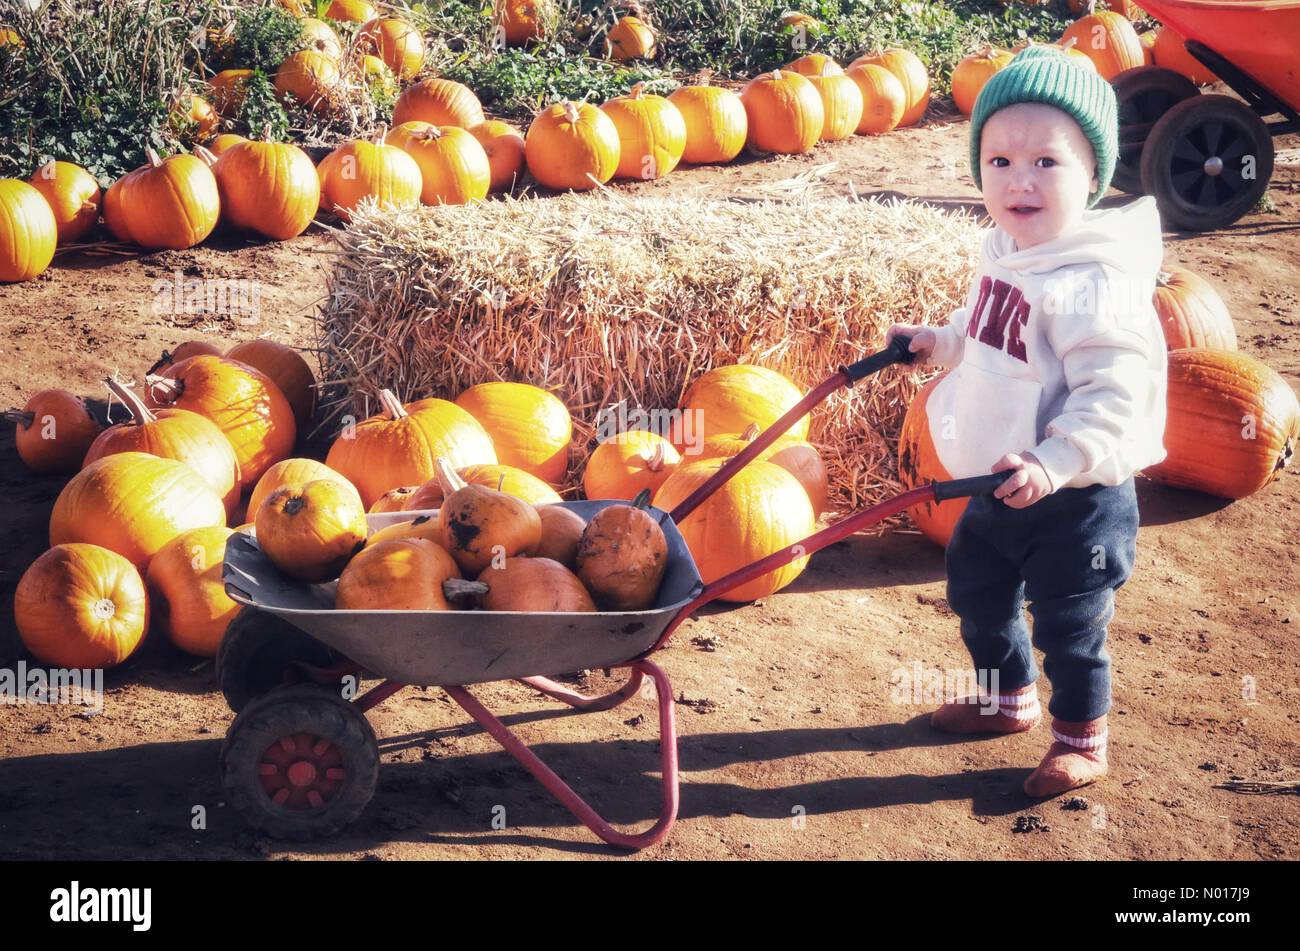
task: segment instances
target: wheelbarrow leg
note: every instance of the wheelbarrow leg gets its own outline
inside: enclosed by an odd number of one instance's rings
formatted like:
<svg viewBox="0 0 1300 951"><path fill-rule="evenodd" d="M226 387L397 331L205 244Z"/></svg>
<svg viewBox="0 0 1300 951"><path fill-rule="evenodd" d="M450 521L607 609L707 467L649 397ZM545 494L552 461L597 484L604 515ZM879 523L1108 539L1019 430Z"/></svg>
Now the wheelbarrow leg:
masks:
<svg viewBox="0 0 1300 951"><path fill-rule="evenodd" d="M630 666L635 674L620 691L607 697L595 698L596 704L622 694L635 682L638 686L643 675L650 675L656 686L659 709L662 785L662 806L660 816L651 828L639 834L630 834L618 830L603 818L502 723L463 687L449 686L443 688L463 709L479 723L582 823L605 842L625 849L638 850L660 842L669 832L675 821L679 804L679 782L674 710L671 684L663 671L651 661L642 660ZM573 693L574 698L589 699ZM529 678L528 683L542 678Z"/></svg>
<svg viewBox="0 0 1300 951"><path fill-rule="evenodd" d="M519 682L523 683L553 698L580 710L607 710L618 706L637 694L645 674L639 669L633 666L630 678L619 690L599 697L590 697L569 689L563 685L544 677L533 677L519 678Z"/></svg>

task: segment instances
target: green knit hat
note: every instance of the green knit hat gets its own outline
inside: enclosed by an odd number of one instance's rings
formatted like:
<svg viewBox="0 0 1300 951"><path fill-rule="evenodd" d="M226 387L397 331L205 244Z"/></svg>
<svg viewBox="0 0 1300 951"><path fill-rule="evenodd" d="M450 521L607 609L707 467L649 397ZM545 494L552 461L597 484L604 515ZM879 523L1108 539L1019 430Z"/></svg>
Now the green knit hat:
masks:
<svg viewBox="0 0 1300 951"><path fill-rule="evenodd" d="M1054 106L1074 118L1092 145L1097 163L1098 190L1090 196L1088 207L1094 205L1104 194L1113 175L1118 148L1117 104L1112 86L1095 71L1077 64L1059 48L1052 46L1031 46L1021 52L1005 67L988 80L978 96L971 118L970 147L970 167L976 186L982 188L980 172L980 150L982 130L987 119L1000 109L1017 103L1034 102Z"/></svg>

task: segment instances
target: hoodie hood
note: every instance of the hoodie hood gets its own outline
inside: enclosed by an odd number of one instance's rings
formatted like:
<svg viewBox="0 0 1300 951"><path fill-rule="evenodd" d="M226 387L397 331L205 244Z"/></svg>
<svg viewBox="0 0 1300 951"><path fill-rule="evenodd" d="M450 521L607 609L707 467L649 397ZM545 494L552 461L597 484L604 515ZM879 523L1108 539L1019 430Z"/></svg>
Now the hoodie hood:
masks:
<svg viewBox="0 0 1300 951"><path fill-rule="evenodd" d="M1147 195L1121 207L1084 211L1079 228L1050 241L1024 250L1018 250L1012 237L1000 227L995 227L986 240L985 251L991 261L1008 270L1025 274L1046 274L1063 267L1097 264L1109 266L1130 277L1155 280L1163 259L1162 231L1155 199Z"/></svg>

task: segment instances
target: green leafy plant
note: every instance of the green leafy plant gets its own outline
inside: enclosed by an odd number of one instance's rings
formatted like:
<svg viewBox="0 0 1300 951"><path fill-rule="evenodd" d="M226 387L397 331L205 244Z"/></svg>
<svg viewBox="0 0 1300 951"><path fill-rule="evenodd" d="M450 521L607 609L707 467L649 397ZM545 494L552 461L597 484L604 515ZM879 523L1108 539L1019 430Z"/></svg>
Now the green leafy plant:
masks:
<svg viewBox="0 0 1300 951"><path fill-rule="evenodd" d="M223 29L231 35L229 42L216 44L209 64L213 72L228 68L249 68L273 74L276 68L291 54L305 47L301 23L278 4L245 7L238 10L230 24Z"/></svg>

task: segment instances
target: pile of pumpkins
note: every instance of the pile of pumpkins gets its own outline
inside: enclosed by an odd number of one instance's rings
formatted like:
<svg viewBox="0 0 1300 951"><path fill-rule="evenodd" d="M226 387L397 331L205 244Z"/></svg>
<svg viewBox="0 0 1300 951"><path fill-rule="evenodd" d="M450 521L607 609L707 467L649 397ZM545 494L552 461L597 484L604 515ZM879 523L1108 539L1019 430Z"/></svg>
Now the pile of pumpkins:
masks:
<svg viewBox="0 0 1300 951"><path fill-rule="evenodd" d="M453 401L432 398L403 403L384 389L377 415L342 427L323 462L292 456L297 434L314 412L314 378L304 359L288 346L258 339L221 354L207 343L185 344L150 368L143 396L115 381L105 381L131 419L104 429L75 394L45 390L5 417L17 425L16 448L33 471L75 473L62 489L50 514L49 549L26 570L15 595L15 620L22 640L37 658L63 667L110 667L137 650L151 622L184 651L211 658L239 606L225 595L221 574L226 542L235 531L253 530L263 550L288 575L308 582L339 578L339 607L397 607L401 599L375 577L407 578L409 597L447 598L448 610L477 604L488 610L638 610L653 603L666 561L662 532L644 505L670 510L801 398L796 385L775 371L750 365L717 367L694 381L681 398L681 413L702 422L664 435L635 429L606 439L589 456L581 479L588 498L633 500L583 525L555 490L567 480L573 429L569 411L555 395L527 384L500 382L472 386ZM803 420L678 526L706 583L808 537L826 501L827 474ZM749 582L727 596L745 602L779 590L800 574L806 558ZM365 514L415 510L413 518L368 536Z"/></svg>
<svg viewBox="0 0 1300 951"><path fill-rule="evenodd" d="M1222 298L1208 281L1188 269L1170 266L1159 275L1153 301L1168 349L1167 414L1164 442L1167 458L1140 473L1152 482L1234 500L1251 495L1279 478L1294 456L1300 437L1300 401L1282 376L1260 360L1238 351L1234 324ZM898 442L899 481L908 489L950 477L940 463L925 408L929 394L945 374L941 373L922 387L908 408ZM958 500L914 507L909 511L921 532L937 544L946 546L966 503Z"/></svg>

